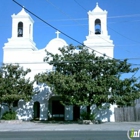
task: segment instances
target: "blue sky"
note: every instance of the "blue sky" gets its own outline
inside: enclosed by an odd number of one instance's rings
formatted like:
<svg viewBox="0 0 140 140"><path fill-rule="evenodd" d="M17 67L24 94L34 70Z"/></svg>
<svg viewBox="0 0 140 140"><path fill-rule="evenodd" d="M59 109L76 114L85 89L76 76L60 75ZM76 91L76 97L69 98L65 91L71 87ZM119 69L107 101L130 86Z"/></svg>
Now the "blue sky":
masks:
<svg viewBox="0 0 140 140"><path fill-rule="evenodd" d="M130 63L139 64L138 67L140 67L140 0L82 0L15 0L29 10L43 19L56 28L57 28L68 35L82 43L86 40L86 36L88 35L88 17L87 12L95 8L97 2L99 3L99 7L103 9L108 11L108 32L115 45L114 52L114 58L121 59L128 58ZM21 11L21 7L20 7L11 0L1 0L0 7L0 47L0 64L3 60L3 48L5 42L6 44L7 39L11 37L11 32L12 20L11 15L15 13L16 14ZM31 15L34 21L35 21L34 26L34 41L38 49L42 49L47 45L50 40L56 37L55 30L50 27L42 22L32 15ZM79 45L72 40L61 34L60 33L60 37L64 39L68 44ZM135 75L139 76L140 72Z"/></svg>

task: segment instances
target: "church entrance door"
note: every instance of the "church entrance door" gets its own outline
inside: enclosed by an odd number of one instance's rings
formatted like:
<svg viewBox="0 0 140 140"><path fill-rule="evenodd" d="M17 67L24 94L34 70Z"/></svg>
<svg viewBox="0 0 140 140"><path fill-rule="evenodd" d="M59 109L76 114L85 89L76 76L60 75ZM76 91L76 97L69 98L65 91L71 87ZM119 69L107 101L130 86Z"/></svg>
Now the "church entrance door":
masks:
<svg viewBox="0 0 140 140"><path fill-rule="evenodd" d="M54 96L50 98L49 103L49 111L51 115L51 118L49 118L57 121L63 121L65 117L65 106L61 104L61 98L58 96Z"/></svg>
<svg viewBox="0 0 140 140"><path fill-rule="evenodd" d="M78 121L76 120L80 119L80 106L74 105L73 108L73 120Z"/></svg>
<svg viewBox="0 0 140 140"><path fill-rule="evenodd" d="M39 120L40 116L40 103L39 102L35 102L33 107L34 111L34 119L35 119Z"/></svg>

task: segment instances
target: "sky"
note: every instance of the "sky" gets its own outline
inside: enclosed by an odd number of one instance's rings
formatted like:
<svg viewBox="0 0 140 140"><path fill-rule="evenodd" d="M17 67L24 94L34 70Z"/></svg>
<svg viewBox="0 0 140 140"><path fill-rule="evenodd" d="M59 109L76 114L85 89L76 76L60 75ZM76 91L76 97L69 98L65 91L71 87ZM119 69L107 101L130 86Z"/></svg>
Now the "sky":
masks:
<svg viewBox="0 0 140 140"><path fill-rule="evenodd" d="M93 10L98 2L99 7L104 10L108 11L107 25L109 35L114 44L114 58L123 60L127 58L129 63L130 63L135 67L140 67L140 0L15 0L22 5L27 9L41 18L51 25L69 36L82 43L86 40L86 36L88 35L88 16L87 12ZM11 15L15 13L16 14L21 11L21 7L11 0L0 0L0 59L1 64L3 60L3 51L4 43L8 43L8 38L11 38L12 28L12 20ZM56 37L56 30L49 26L44 23L32 15L30 14L34 21L34 41L38 49L42 49L46 47L50 40ZM69 38L62 34L60 34L60 38L64 39L68 44L79 45L78 43ZM140 70L134 75L140 76Z"/></svg>

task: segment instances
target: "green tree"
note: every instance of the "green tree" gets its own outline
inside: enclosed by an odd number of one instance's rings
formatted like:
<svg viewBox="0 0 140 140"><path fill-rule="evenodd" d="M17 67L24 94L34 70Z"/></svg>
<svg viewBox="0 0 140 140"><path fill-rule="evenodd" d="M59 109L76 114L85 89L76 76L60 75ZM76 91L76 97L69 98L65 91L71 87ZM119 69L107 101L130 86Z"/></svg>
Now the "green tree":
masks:
<svg viewBox="0 0 140 140"><path fill-rule="evenodd" d="M16 101L20 101L18 100L22 99L26 101L29 101L32 97L33 93L34 95L33 89L33 85L34 81L30 81L30 79L25 77L31 70L29 69L25 70L21 67L19 65L15 65L9 64L8 65L4 65L1 67L0 76L0 103L9 107L9 111L12 111L13 103Z"/></svg>
<svg viewBox="0 0 140 140"><path fill-rule="evenodd" d="M84 47L79 46L77 47L71 46L60 48L61 55L56 54L56 55L50 54L52 53L47 52L47 55L44 60L55 68L55 71L48 72L41 74L36 75L36 80L45 83L51 87L53 93L61 97L64 104L86 105L89 113L90 113L90 106L95 104L99 107L101 107L103 103L109 103L113 104L115 103L119 105L124 106L131 105L135 99L140 98L139 88L139 84L137 84L137 79L133 77L134 78L128 78L123 80L120 78L122 74L127 73L132 73L138 70L137 68L131 68L131 65L127 63L127 60L122 61L118 60L101 57L96 56L94 52L90 52Z"/></svg>

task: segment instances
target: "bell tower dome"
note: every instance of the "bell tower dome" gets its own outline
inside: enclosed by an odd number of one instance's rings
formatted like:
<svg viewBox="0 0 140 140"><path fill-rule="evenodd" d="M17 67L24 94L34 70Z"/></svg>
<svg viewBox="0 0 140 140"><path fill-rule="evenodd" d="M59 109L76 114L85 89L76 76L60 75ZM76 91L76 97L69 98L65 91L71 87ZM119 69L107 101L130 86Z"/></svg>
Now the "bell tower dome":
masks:
<svg viewBox="0 0 140 140"><path fill-rule="evenodd" d="M98 3L96 3L96 7L93 10L88 12L89 26L89 33L87 37L86 36L86 41L84 41L84 45L85 45L103 54L106 54L108 56L113 57L113 55L114 45L112 40L110 40L110 36L108 35L107 26L107 12L106 10L102 10L98 5ZM94 52L98 55L102 55L100 54L96 52Z"/></svg>

